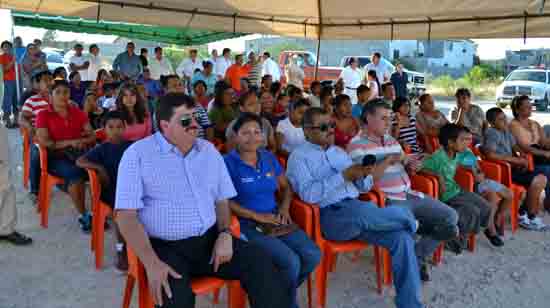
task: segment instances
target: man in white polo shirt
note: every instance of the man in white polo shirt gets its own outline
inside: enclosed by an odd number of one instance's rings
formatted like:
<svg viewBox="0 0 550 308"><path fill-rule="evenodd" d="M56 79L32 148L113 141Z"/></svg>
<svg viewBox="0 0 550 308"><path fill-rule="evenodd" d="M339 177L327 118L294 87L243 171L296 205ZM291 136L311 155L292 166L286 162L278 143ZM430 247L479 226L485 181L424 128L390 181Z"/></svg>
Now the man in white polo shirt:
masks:
<svg viewBox="0 0 550 308"><path fill-rule="evenodd" d="M83 47L80 43L76 43L74 47L75 54L70 58L70 62L69 67L71 72L79 72L82 81L86 81L90 80L88 76L88 69L90 65L90 61L89 61L88 57L84 56L82 52L83 51Z"/></svg>

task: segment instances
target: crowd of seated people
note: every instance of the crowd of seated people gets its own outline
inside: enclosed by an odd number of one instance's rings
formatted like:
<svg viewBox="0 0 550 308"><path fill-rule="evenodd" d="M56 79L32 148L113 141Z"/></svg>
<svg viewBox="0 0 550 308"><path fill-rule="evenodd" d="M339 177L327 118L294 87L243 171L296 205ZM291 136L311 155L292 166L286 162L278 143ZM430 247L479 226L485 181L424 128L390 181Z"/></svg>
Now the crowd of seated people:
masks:
<svg viewBox="0 0 550 308"><path fill-rule="evenodd" d="M246 66L239 54L231 64L230 51L217 59L181 63L185 76L177 76L162 56L162 49L155 49L155 59L142 63L130 44L118 58L114 72L103 69L82 81L82 64L68 74L63 70L56 71L55 78L47 71L28 66L33 71L19 121L39 146L48 149L48 172L63 179L66 190L79 214L78 221L83 232L90 232L93 218L85 205L86 169L96 170L101 182L101 200L117 211L117 269L127 271L126 245L132 246L153 282L155 300L162 307L191 306L195 303L188 277L207 275L240 280L250 297L251 307L298 307L296 290L320 263L321 249L293 221L289 209L293 196L319 207L322 236L331 241L359 240L387 248L391 254L397 307L422 307L421 281L430 281L429 259L441 244L458 255L463 251L469 236L483 231L491 246L503 246L504 219L513 200L511 189L484 176L478 161L484 159L511 163L513 181L526 188L526 197L519 210L519 225L532 231L546 228L540 217L542 209L550 209L550 142L539 124L531 119L529 97L515 97L512 107L514 118L509 125L502 110L493 108L485 114L466 89L458 89L450 123L429 94L419 96L419 111L414 113L408 96L398 96L390 80L379 80L376 68L368 71L356 89L357 103L353 106L342 79L334 87L313 81L310 90L287 84L268 75L257 76L263 60L250 56ZM439 181L439 201L412 189L411 177L419 174L432 175ZM37 147L31 145L30 192L36 196L40 186L40 155ZM383 209L369 202L360 201L358 196L375 188L384 193L387 207ZM454 180L458 168L464 168L475 177L474 191L466 191ZM234 240L228 230L231 212L239 219L242 237ZM94 130L103 130L106 140L97 140ZM530 170L527 154L534 156L535 166ZM273 226L283 231L282 235L270 235ZM286 168L277 158L288 161ZM171 297L163 288L174 290ZM246 274L238 270L250 266ZM277 291L263 290L268 285Z"/></svg>

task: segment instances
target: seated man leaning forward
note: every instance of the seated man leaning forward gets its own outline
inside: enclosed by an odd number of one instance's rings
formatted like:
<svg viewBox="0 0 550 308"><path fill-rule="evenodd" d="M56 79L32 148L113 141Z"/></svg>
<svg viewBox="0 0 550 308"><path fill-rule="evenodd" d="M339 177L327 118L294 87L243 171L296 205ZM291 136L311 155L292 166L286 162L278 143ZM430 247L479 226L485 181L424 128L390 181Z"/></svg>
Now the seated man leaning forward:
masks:
<svg viewBox="0 0 550 308"><path fill-rule="evenodd" d="M392 257L392 266L397 296L395 301L398 308L416 308L423 307L421 300L421 287L418 264L415 252L413 236L418 228L418 223L410 210L404 207L379 208L371 203L357 200L359 193L369 191L373 185L372 168L353 164L351 159L345 151L334 145L334 123L329 115L319 108L310 108L304 115L302 122L307 142L295 149L291 154L288 161L287 176L295 192L306 202L315 204L320 207L321 230L325 239L337 241L362 240L374 245L378 245L388 249Z"/></svg>
<svg viewBox="0 0 550 308"><path fill-rule="evenodd" d="M422 154L410 155L405 158L404 152L398 141L388 134L391 123L391 111L385 102L380 100L370 102L364 108L361 120L363 126L362 133L353 139L347 148L352 159L355 163L360 163L371 154L371 161L374 165L373 177L375 186L384 192L386 199L386 205L405 207L411 210L420 224L418 232L422 237L416 244L416 253L420 267L420 276L422 281L430 281L428 260L442 241L454 239L458 236L458 216L455 210L441 202L411 189L411 181L406 171L407 169L414 174L421 165Z"/></svg>
<svg viewBox="0 0 550 308"><path fill-rule="evenodd" d="M230 214L228 199L235 197L236 193L222 157L211 143L196 138L198 125L193 113L195 104L188 95L173 93L162 97L157 114L157 123L160 131L135 143L124 153L119 169L115 207L117 211L117 222L129 248L133 249L145 267L150 289L157 305L164 308L195 307L195 297L191 288L191 278L203 276L212 276L230 280L239 280L249 297L250 306L254 308L291 308L293 301L290 284L284 277L278 274L269 254L260 249L232 237L229 230Z"/></svg>

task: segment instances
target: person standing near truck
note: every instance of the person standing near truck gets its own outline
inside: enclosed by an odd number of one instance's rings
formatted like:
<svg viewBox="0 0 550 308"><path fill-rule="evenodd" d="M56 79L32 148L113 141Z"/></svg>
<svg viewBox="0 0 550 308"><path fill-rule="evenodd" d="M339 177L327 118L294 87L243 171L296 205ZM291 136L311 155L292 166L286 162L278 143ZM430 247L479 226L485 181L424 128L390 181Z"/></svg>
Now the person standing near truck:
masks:
<svg viewBox="0 0 550 308"><path fill-rule="evenodd" d="M375 52L372 57L372 62L366 65L366 71L374 70L380 83L385 83L383 82L389 81L390 75L390 73L388 67L383 63L381 63L381 55L379 52Z"/></svg>
<svg viewBox="0 0 550 308"><path fill-rule="evenodd" d="M406 72L404 72L403 68L403 64L397 62L396 67L396 71L391 75L390 80L394 87L396 94L396 98L402 97L407 98L408 96L408 92L407 85L409 81L408 80L408 76Z"/></svg>
<svg viewBox="0 0 550 308"><path fill-rule="evenodd" d="M352 105L357 104L357 89L361 84L362 79L363 81L363 75L362 71L358 67L358 60L352 57L349 61L349 65L343 69L339 77L339 81L342 80L344 84L344 94L349 95Z"/></svg>

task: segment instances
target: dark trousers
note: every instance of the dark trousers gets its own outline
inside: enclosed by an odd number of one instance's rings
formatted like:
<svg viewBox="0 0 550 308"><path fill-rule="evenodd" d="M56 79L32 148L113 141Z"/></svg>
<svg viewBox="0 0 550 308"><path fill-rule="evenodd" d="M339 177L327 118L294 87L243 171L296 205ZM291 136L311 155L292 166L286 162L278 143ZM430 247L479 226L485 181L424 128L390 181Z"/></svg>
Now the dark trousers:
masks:
<svg viewBox="0 0 550 308"><path fill-rule="evenodd" d="M278 273L270 255L252 244L233 238L233 256L231 261L220 266L217 272L213 271L213 266L210 262L214 245L218 235L214 226L205 235L176 241L167 241L151 238L151 245L160 259L171 267L183 277L177 280L169 276L169 282L173 297L169 300L164 293L162 308L190 308L195 306L195 297L190 286L192 277L211 276L229 280L239 280L243 288L247 292L251 308L292 308L293 300L290 291L290 282Z"/></svg>

